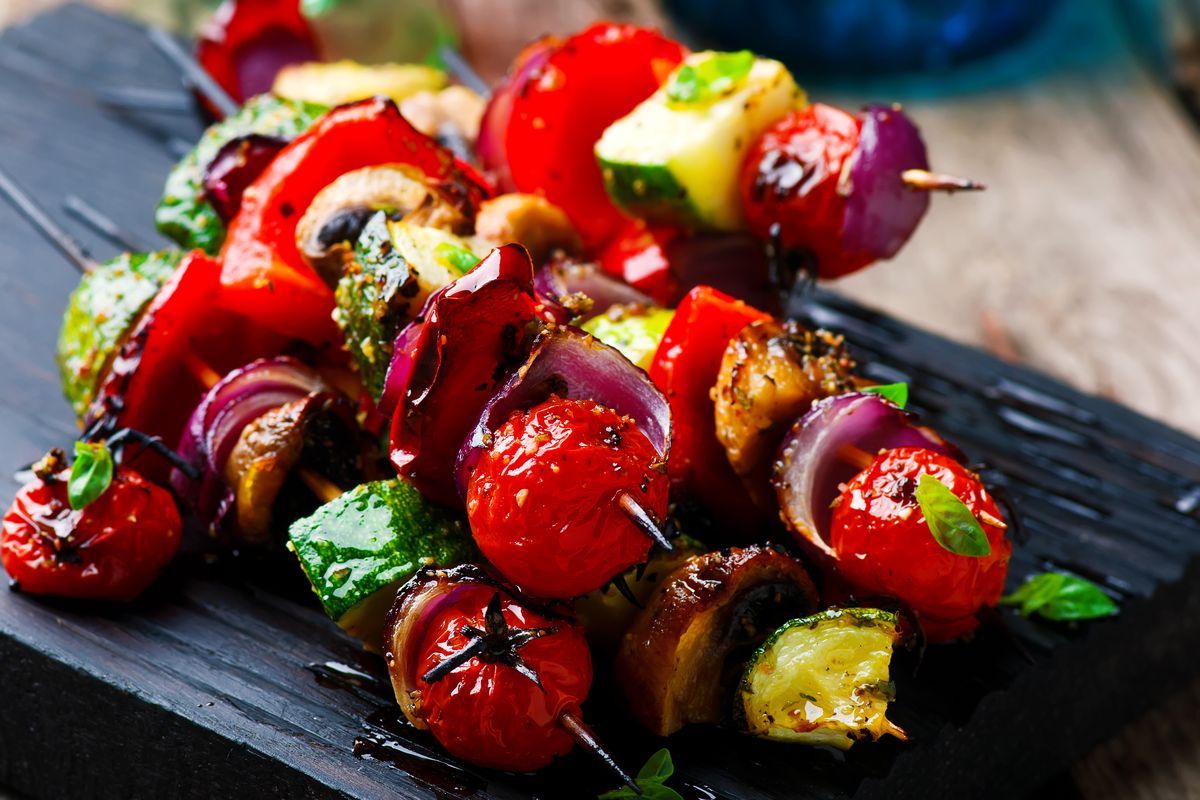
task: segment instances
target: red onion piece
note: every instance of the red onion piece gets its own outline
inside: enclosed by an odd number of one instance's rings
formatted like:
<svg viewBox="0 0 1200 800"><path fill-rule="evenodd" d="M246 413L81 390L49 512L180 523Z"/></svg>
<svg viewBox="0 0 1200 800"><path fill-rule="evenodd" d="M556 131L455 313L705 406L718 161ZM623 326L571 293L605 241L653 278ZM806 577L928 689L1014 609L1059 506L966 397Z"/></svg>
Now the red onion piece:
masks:
<svg viewBox="0 0 1200 800"><path fill-rule="evenodd" d="M524 89L528 82L539 75L543 67L557 48L558 41L548 37L529 45L518 57L514 71L494 90L482 118L476 148L480 162L491 178L498 192L506 193L516 191L508 166L506 138L514 100Z"/></svg>
<svg viewBox="0 0 1200 800"><path fill-rule="evenodd" d="M316 372L302 363L286 357L258 360L232 371L210 389L192 413L176 449L180 456L194 465L201 476L195 482L176 468L172 473L169 481L182 501L207 522L217 521L227 501L228 490L225 486L223 476L224 465L245 427L266 412L316 391L326 391L330 389Z"/></svg>
<svg viewBox="0 0 1200 800"><path fill-rule="evenodd" d="M843 222L843 241L846 247L871 254L880 259L893 257L912 234L929 206L929 192L913 190L904 185L900 175L907 169L929 169L929 162L925 145L916 126L906 114L895 107L875 105L864 109L860 138L849 173L850 187Z"/></svg>
<svg viewBox="0 0 1200 800"><path fill-rule="evenodd" d="M429 298L418 320L401 332L394 350L380 406L393 409L390 433L390 459L397 470L434 501L452 505L460 499L455 489L455 460L459 449L508 366L524 359L527 327L536 319L537 309L533 285L533 268L527 252L520 245L505 245L494 250L473 269Z"/></svg>
<svg viewBox="0 0 1200 800"><path fill-rule="evenodd" d="M956 450L929 429L915 425L911 416L877 394L849 393L820 400L794 425L781 446L774 480L782 517L801 545L809 546L825 556L835 555L827 541L832 512L830 506L839 494L838 486L852 479L862 469L839 457L840 448L850 446L874 455L880 450L911 446L926 448L954 457Z"/></svg>
<svg viewBox="0 0 1200 800"><path fill-rule="evenodd" d="M567 260L555 260L542 267L535 277L535 288L539 294L556 302L569 294L582 293L593 301L592 309L580 319L588 319L603 313L613 305L622 304L655 305L654 299L618 278L607 273L594 264L574 262Z"/></svg>
<svg viewBox="0 0 1200 800"><path fill-rule="evenodd" d="M240 206L244 191L263 171L270 162L288 142L281 138L255 134L233 138L224 144L204 170L203 183L205 196L223 221L227 223L235 216Z"/></svg>
<svg viewBox="0 0 1200 800"><path fill-rule="evenodd" d="M492 434L516 411L527 409L545 400L552 393L564 398L593 400L633 419L664 460L668 457L671 437L671 419L668 401L644 371L635 366L618 351L576 327L557 327L543 332L535 341L530 357L495 393L483 408L473 429L458 452L455 471L456 486L465 498L467 483Z"/></svg>

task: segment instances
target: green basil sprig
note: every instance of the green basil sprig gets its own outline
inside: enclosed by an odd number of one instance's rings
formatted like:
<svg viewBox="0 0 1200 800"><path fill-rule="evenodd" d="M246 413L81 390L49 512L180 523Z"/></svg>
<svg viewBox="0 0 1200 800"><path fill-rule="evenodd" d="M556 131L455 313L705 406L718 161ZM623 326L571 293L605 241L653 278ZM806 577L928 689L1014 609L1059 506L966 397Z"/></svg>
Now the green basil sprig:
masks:
<svg viewBox="0 0 1200 800"><path fill-rule="evenodd" d="M114 471L114 465L111 453L105 443L92 443L77 440L75 444L75 456L68 481L68 500L72 509L81 509L101 496L107 489L111 483Z"/></svg>
<svg viewBox="0 0 1200 800"><path fill-rule="evenodd" d="M991 548L986 533L970 509L940 480L930 474L921 474L915 495L933 537L943 548L958 555L980 557L991 555Z"/></svg>
<svg viewBox="0 0 1200 800"><path fill-rule="evenodd" d="M861 390L862 392L877 394L902 409L906 407L909 395L909 388L907 383L893 383L866 387Z"/></svg>
<svg viewBox="0 0 1200 800"><path fill-rule="evenodd" d="M665 781L671 777L674 771L672 757L667 749L663 748L651 755L636 777L635 782L642 791L640 796L627 785L600 795L598 800L637 800L639 796L641 800L683 800L682 796L672 788L665 786Z"/></svg>
<svg viewBox="0 0 1200 800"><path fill-rule="evenodd" d="M691 105L711 102L734 89L749 73L756 57L748 50L734 52L716 52L697 62L683 65L675 74L666 89L667 98L676 104Z"/></svg>
<svg viewBox="0 0 1200 800"><path fill-rule="evenodd" d="M1060 572L1048 572L1033 576L1014 592L1001 598L1000 603L1004 605L1018 606L1022 615L1027 617L1035 613L1049 620L1058 621L1089 620L1113 615L1118 612L1118 605L1095 584L1083 578Z"/></svg>

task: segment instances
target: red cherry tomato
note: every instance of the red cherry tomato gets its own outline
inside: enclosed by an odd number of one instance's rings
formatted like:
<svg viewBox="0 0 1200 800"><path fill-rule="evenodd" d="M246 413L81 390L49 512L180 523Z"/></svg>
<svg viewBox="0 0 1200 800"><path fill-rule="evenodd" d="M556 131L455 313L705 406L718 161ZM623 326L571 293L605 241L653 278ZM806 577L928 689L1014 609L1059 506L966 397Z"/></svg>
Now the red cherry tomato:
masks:
<svg viewBox="0 0 1200 800"><path fill-rule="evenodd" d="M682 60L687 50L653 30L624 24L598 23L562 41L550 54L527 56L526 63L538 65L533 69L517 69L515 77L521 84L502 88L496 102L512 103L503 135L503 148L512 182L522 192L541 193L568 214L588 248L598 247L613 235L625 219L608 197L593 150L603 131L656 91L674 67ZM488 114L489 124L499 124L494 114Z"/></svg>
<svg viewBox="0 0 1200 800"><path fill-rule="evenodd" d="M151 584L181 546L181 521L172 495L125 467L119 467L106 491L83 509L73 511L68 502L66 469L45 479L39 478L21 488L4 517L0 537L0 563L23 592L67 597L123 601L132 600Z"/></svg>
<svg viewBox="0 0 1200 800"><path fill-rule="evenodd" d="M517 647L485 647L484 653L471 658L431 684L418 677L422 712L434 737L452 754L479 766L522 772L539 770L572 748L574 741L559 721L564 712L580 716L580 706L587 696L592 678L590 652L581 630L573 622L546 618L501 593L499 606L509 631L541 628L545 633ZM464 632L464 626L495 637L486 619L488 606L498 594L493 588L482 585L461 590L452 606L441 611L431 623L419 653L418 674L422 676L472 642ZM513 667L510 660L515 654L540 681L541 687Z"/></svg>
<svg viewBox="0 0 1200 800"><path fill-rule="evenodd" d="M716 437L715 407L711 392L716 382L725 350L732 338L749 323L770 318L768 314L707 286L698 286L689 292L680 303L660 343L648 372L651 379L667 396L672 416L672 445L668 465L673 489L704 505L723 526L743 530L758 525L756 508L730 465L724 449Z"/></svg>
<svg viewBox="0 0 1200 800"><path fill-rule="evenodd" d="M917 613L930 641L944 641L971 630L979 624L976 615L982 606L994 606L1002 594L1012 547L1001 526L992 523L1003 520L999 509L978 478L951 458L923 448L908 447L884 451L845 487L833 511L830 540L841 576L861 591L897 597ZM981 557L958 555L942 547L931 533L914 493L922 474L932 475L948 487L973 512L988 537L991 553Z"/></svg>
<svg viewBox="0 0 1200 800"><path fill-rule="evenodd" d="M769 237L773 225L778 224L783 246L807 250L814 258L821 278L835 278L865 267L877 259L872 255L846 248L842 234L848 190L842 183L843 172L858 145L862 122L855 116L833 107L817 103L789 114L768 128L748 152L742 167L739 188L749 228L759 237Z"/></svg>
<svg viewBox="0 0 1200 800"><path fill-rule="evenodd" d="M505 577L536 596L564 599L595 590L626 569L646 559L651 542L623 513L616 498L626 491L652 516L663 520L667 506L668 482L665 473L654 466L660 457L651 442L630 419L594 402L553 398L526 412L516 412L495 434L490 448L483 454L468 486L467 507L473 535L483 554Z"/></svg>

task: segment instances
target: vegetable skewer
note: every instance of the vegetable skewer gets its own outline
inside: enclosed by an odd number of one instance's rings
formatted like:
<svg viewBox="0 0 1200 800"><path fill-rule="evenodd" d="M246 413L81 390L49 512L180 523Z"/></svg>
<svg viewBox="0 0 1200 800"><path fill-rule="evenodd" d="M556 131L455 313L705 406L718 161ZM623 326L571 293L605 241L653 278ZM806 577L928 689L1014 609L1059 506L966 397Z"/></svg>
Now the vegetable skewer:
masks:
<svg viewBox="0 0 1200 800"><path fill-rule="evenodd" d="M232 116L239 111L240 106L179 43L168 31L158 27L152 26L147 29L147 36L156 49L174 65L188 82L224 117Z"/></svg>

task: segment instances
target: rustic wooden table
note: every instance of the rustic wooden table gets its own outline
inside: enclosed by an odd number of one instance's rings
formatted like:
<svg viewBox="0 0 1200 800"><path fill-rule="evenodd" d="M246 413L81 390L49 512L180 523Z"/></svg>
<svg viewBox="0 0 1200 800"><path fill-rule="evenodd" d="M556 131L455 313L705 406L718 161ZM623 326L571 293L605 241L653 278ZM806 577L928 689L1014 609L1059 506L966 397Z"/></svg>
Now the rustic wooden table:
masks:
<svg viewBox="0 0 1200 800"><path fill-rule="evenodd" d="M907 102L924 129L938 168L972 175L990 186L983 195L937 201L925 224L896 261L844 281L838 288L899 318L1039 368L1078 387L1107 395L1189 432L1200 435L1200 349L1200 277L1192 271L1200 264L1200 143L1195 124L1172 89L1134 56L1138 46L1110 0L1090 3L1064 2L1072 18L1064 23L1074 44L1086 40L1085 57L1064 57L1059 69L1039 79L946 98ZM1200 686L1199 681L1082 760L1048 795L1094 798L1200 798ZM487 74L496 75L530 33L572 30L598 15L660 22L651 0L545 1L446 0L450 9L463 23L465 51ZM58 0L1 0L0 26L53 4ZM109 9L136 6L135 0L93 0ZM875 99L851 93L842 100Z"/></svg>

